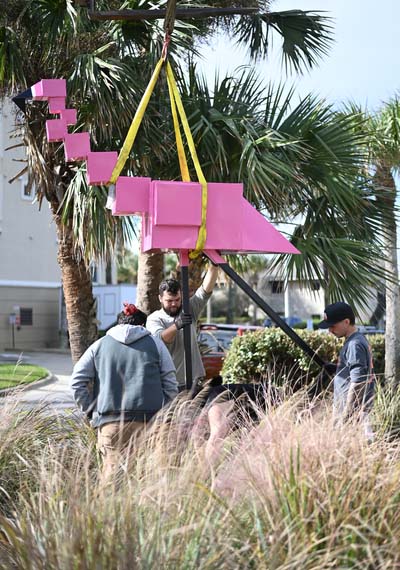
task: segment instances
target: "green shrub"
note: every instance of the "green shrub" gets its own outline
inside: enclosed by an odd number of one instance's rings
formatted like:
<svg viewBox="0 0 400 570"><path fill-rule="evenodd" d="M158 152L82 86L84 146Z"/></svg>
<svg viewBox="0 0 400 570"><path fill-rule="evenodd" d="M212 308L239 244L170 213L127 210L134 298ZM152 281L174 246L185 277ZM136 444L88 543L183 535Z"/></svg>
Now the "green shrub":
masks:
<svg viewBox="0 0 400 570"><path fill-rule="evenodd" d="M279 328L266 328L268 329L248 333L242 336L235 338L225 359L222 371L224 378L234 382L244 378L248 380L258 380L270 371L278 372L273 377L279 377L279 383L284 382L289 374L295 383L303 384L303 380L307 375L307 382L313 381L320 371L320 367L316 364ZM324 361L336 362L343 342L332 335L315 331L299 330L298 333ZM370 335L368 339L371 345L374 357L375 371L378 377L382 376L384 369L384 335Z"/></svg>
<svg viewBox="0 0 400 570"><path fill-rule="evenodd" d="M224 362L222 373L225 379L232 381L239 381L244 378L258 380L272 370L278 372L275 376L279 377L279 382L284 382L290 374L294 384L308 376L308 381L314 380L320 371L320 367L311 360L280 328L269 328L264 330L248 333L240 337L236 337L233 342ZM336 362L342 342L332 335L313 331L301 330L297 333L315 350L324 361Z"/></svg>
<svg viewBox="0 0 400 570"><path fill-rule="evenodd" d="M381 436L385 436L391 438L399 438L400 434L400 387L386 386L378 384L376 392L372 414L372 422L374 431Z"/></svg>
<svg viewBox="0 0 400 570"><path fill-rule="evenodd" d="M307 328L307 322L303 320L303 321L300 322L293 325L293 329L298 329L303 330Z"/></svg>
<svg viewBox="0 0 400 570"><path fill-rule="evenodd" d="M375 372L378 377L382 377L384 372L385 356L385 338L383 334L377 334L375 335L366 335L367 338L371 346L374 362L374 366Z"/></svg>

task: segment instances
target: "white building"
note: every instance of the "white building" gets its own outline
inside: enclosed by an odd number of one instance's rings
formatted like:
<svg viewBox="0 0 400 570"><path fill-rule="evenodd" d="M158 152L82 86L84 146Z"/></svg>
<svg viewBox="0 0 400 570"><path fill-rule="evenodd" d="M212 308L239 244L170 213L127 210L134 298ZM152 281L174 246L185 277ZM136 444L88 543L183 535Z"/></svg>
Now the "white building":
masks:
<svg viewBox="0 0 400 570"><path fill-rule="evenodd" d="M0 349L13 346L27 348L57 346L60 317L60 270L57 263L57 241L55 228L49 208L45 200L40 211L37 204L33 205L34 189L27 187L27 177L20 177L10 184L9 182L23 167L24 156L23 147L8 149L21 141L12 136L15 129L15 112L11 103L3 102L0 114Z"/></svg>
<svg viewBox="0 0 400 570"><path fill-rule="evenodd" d="M15 129L15 106L4 100L0 108L0 351L10 348L26 349L41 348L51 348L60 346L62 326L65 326L65 308L63 304L61 288L61 273L57 261L57 242L56 229L47 201L43 200L41 211L34 202L34 190L28 187L27 178L23 176L10 182L24 166L24 154L23 147L14 147L21 141L13 136ZM115 319L115 315L121 310L123 301L136 302L136 286L116 285L116 268L114 264L110 271L101 265L96 268L94 294L98 303L98 320L99 328L107 328ZM101 285L107 283L111 286Z"/></svg>

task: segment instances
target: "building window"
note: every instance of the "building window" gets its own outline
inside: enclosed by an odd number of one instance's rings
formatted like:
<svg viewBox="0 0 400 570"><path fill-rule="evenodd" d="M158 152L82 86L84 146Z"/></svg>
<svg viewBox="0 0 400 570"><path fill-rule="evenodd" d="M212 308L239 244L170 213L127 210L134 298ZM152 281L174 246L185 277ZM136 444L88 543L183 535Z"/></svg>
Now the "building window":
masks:
<svg viewBox="0 0 400 570"><path fill-rule="evenodd" d="M321 286L320 282L316 280L317 281L312 281L311 286L313 291L319 291L321 287Z"/></svg>
<svg viewBox="0 0 400 570"><path fill-rule="evenodd" d="M35 193L34 190L34 186L33 184L28 182L27 178L21 178L21 199L29 201L33 201Z"/></svg>
<svg viewBox="0 0 400 570"><path fill-rule="evenodd" d="M22 308L21 306L20 311L20 324L23 325L33 325L33 309L31 308Z"/></svg>
<svg viewBox="0 0 400 570"><path fill-rule="evenodd" d="M97 283L98 279L98 273L97 266L93 264L91 267L91 275L92 283Z"/></svg>
<svg viewBox="0 0 400 570"><path fill-rule="evenodd" d="M16 126L20 126L25 125L26 119L24 112L22 110L18 110L15 114L15 124Z"/></svg>
<svg viewBox="0 0 400 570"><path fill-rule="evenodd" d="M112 262L108 261L106 267L106 284L112 284L112 268L111 263Z"/></svg>
<svg viewBox="0 0 400 570"><path fill-rule="evenodd" d="M272 281L271 284L271 289L273 294L282 294L284 290L284 281Z"/></svg>

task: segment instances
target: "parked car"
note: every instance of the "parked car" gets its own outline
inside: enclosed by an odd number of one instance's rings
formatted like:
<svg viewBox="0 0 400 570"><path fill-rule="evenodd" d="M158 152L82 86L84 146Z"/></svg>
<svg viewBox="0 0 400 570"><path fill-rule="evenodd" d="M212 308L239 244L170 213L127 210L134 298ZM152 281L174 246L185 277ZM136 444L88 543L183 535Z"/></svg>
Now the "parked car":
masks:
<svg viewBox="0 0 400 570"><path fill-rule="evenodd" d="M234 337L242 335L249 331L262 329L265 327L247 325L233 324L220 324L206 323L199 326L198 341L203 364L206 372L206 379L209 379L219 374L222 367L224 358Z"/></svg>

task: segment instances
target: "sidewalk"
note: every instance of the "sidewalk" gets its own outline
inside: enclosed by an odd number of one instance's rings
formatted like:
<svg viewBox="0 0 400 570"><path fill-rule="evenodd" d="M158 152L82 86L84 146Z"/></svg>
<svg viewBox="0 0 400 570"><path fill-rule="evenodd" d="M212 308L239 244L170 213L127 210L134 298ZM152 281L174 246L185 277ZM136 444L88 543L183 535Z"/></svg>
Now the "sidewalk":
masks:
<svg viewBox="0 0 400 570"><path fill-rule="evenodd" d="M60 412L67 409L74 409L75 406L69 386L71 372L73 366L70 352L48 351L29 351L21 353L23 362L36 365L41 366L49 370L53 376L47 381L36 386L35 384L18 393L18 401L30 408L39 405L48 404L56 412ZM3 399L12 398L15 396L11 395ZM14 352L16 357L20 356Z"/></svg>

